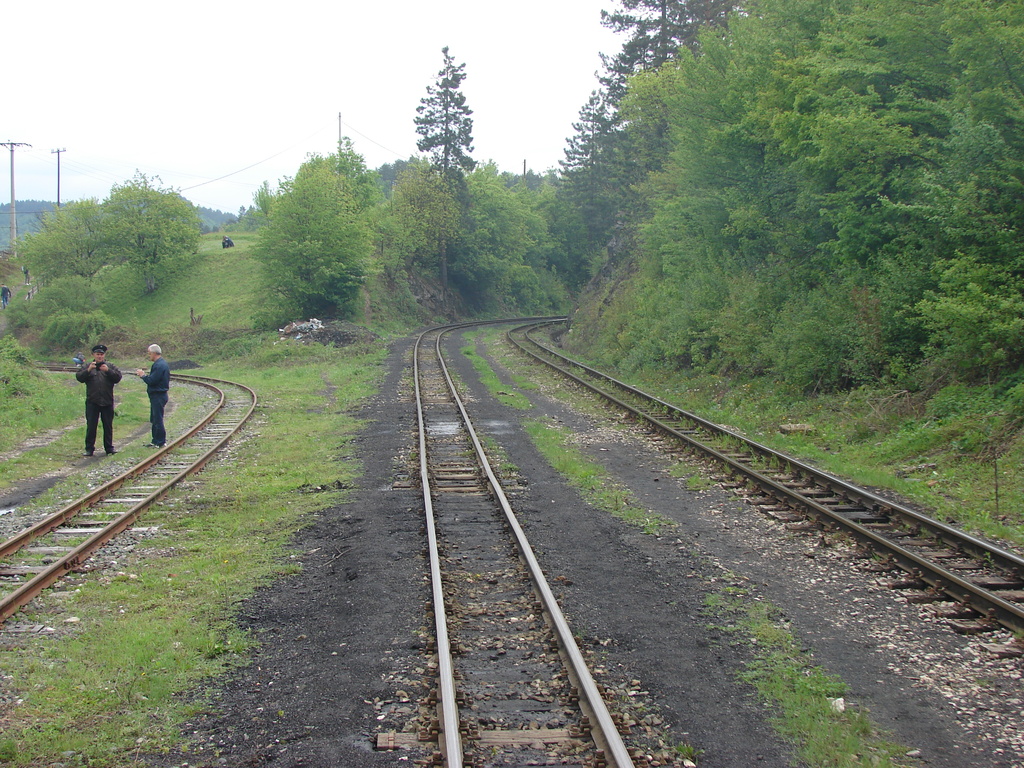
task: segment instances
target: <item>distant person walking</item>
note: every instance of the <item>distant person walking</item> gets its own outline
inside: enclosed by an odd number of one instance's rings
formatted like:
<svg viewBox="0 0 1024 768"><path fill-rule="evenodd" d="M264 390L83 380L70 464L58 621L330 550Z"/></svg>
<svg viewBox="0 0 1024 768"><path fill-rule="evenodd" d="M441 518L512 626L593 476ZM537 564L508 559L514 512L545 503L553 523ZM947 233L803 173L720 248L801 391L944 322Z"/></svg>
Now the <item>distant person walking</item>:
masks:
<svg viewBox="0 0 1024 768"><path fill-rule="evenodd" d="M116 366L106 361L107 346L98 344L91 349L94 359L76 373L76 379L86 385L86 396L85 411L86 417L85 456L94 456L98 420L102 422L103 434L103 445L106 455L116 454L113 444L114 386L122 379L122 374Z"/></svg>
<svg viewBox="0 0 1024 768"><path fill-rule="evenodd" d="M25 280L25 284L28 285L30 281L29 280L29 269L27 265L23 265L23 271Z"/></svg>
<svg viewBox="0 0 1024 768"><path fill-rule="evenodd" d="M10 301L12 294L11 290L5 283L0 286L0 304L2 309L6 309Z"/></svg>
<svg viewBox="0 0 1024 768"><path fill-rule="evenodd" d="M137 369L136 373L146 384L151 406L150 413L151 430L152 436L151 447L163 447L166 441L166 435L164 423L164 410L169 398L168 394L170 373L169 365L162 356L162 350L159 345L153 344L147 348L147 355L152 362L149 375L142 369Z"/></svg>

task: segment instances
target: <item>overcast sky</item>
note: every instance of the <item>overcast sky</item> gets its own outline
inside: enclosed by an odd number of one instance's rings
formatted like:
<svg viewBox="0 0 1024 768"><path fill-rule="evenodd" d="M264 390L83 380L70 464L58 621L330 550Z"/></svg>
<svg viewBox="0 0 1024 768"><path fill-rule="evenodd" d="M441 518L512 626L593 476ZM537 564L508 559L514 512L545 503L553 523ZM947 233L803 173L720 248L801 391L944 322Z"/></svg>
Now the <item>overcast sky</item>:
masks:
<svg viewBox="0 0 1024 768"><path fill-rule="evenodd" d="M600 25L600 10L614 10L616 0L519 0L513 3L457 0L371 2L293 0L250 4L213 0L154 3L129 0L6 3L2 52L9 73L0 111L0 141L28 143L14 153L16 198L56 200L59 156L61 201L108 196L111 186L129 180L138 170L181 192L193 203L233 213L252 202L252 194L265 179L273 186L295 172L308 154L335 152L340 128L371 168L416 154L415 111L443 64L441 49L447 45L456 63L466 63L463 90L474 117L474 158L479 162L493 160L501 170L521 172L524 163L538 173L558 165L580 109L596 86L601 52L616 53L622 40ZM10 153L0 146L0 202L10 202Z"/></svg>

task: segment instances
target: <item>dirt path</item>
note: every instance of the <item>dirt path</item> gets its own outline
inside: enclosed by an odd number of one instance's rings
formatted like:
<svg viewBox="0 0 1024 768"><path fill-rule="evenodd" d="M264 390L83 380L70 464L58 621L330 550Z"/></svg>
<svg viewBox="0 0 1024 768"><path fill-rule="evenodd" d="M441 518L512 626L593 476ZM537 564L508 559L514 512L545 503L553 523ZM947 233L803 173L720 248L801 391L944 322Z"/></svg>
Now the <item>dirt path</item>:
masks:
<svg viewBox="0 0 1024 768"><path fill-rule="evenodd" d="M31 289L32 285L26 285L23 280L21 271L9 267L6 271L10 274L3 280L13 293L9 303L12 304L21 297L24 298L26 291ZM7 333L8 321L5 310L0 310L0 337Z"/></svg>

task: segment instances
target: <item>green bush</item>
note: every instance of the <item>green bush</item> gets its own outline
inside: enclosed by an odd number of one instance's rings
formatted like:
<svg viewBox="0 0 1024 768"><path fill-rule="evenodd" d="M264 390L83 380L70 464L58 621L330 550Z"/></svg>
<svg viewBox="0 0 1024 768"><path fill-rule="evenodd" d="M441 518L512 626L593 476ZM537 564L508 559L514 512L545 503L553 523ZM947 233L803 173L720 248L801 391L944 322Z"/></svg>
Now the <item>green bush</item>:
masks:
<svg viewBox="0 0 1024 768"><path fill-rule="evenodd" d="M34 364L27 350L18 345L13 336L2 336L0 340L0 403L7 401L11 398L21 397L30 393L38 383L38 373L35 369Z"/></svg>
<svg viewBox="0 0 1024 768"><path fill-rule="evenodd" d="M42 333L42 340L53 347L68 349L82 345L97 338L107 330L112 324L111 318L100 310L84 313L64 310L53 315L46 324Z"/></svg>

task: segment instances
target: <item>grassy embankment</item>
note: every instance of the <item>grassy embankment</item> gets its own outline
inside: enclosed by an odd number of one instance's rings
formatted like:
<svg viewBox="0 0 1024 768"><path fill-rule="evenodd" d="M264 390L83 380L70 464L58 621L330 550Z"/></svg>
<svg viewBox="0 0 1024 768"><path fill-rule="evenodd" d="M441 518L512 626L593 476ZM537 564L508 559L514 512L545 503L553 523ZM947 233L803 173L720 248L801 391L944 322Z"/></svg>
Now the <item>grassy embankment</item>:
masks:
<svg viewBox="0 0 1024 768"><path fill-rule="evenodd" d="M246 660L252 640L232 623L234 605L264 583L294 571L288 556L289 540L314 511L345 502L339 491L308 493L303 489L345 487L359 472L358 457L347 446L358 427L349 410L377 387L383 347L344 350L279 341L276 334L262 335L244 331L252 311L256 285L244 235L235 249L221 250L215 236L203 240L210 257L124 312L117 320L138 329L137 349L154 340L163 344L171 361L188 357L204 365L197 373L240 381L256 389L262 402L246 434L224 458L209 466L187 492L176 492L144 517L144 524L161 529L112 572L79 577L65 589L54 590L17 618L21 621L56 625L56 634L27 635L19 645L0 648L0 763L14 767L66 765L138 766L140 754L186 753L178 727L202 701L182 695ZM0 402L3 432L19 436L4 438L4 450L20 443L20 437L53 429L62 436L0 467L0 487L76 459L81 450L81 392L62 375L44 374L18 408ZM121 385L115 433L130 458L148 435L146 400L136 380ZM195 405L181 389L174 421L184 423ZM62 486L69 495L89 480L77 472ZM189 307L203 317L201 326L189 326ZM142 428L139 440L127 442L136 425Z"/></svg>

